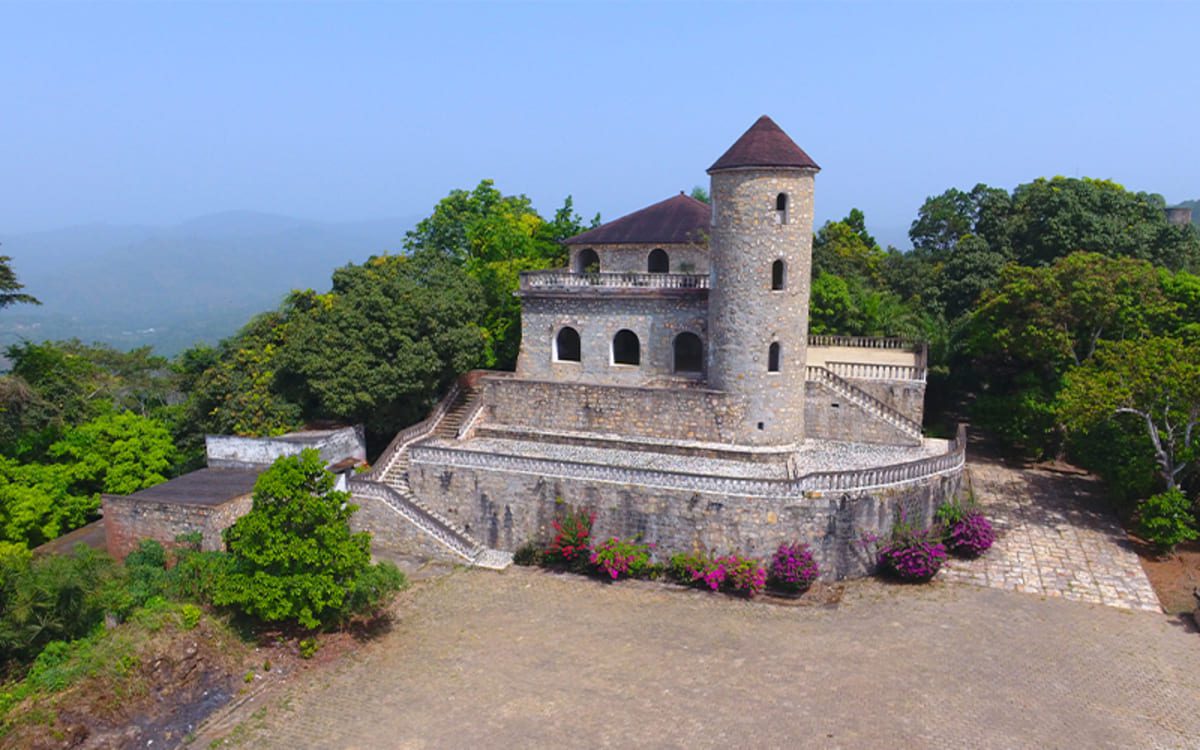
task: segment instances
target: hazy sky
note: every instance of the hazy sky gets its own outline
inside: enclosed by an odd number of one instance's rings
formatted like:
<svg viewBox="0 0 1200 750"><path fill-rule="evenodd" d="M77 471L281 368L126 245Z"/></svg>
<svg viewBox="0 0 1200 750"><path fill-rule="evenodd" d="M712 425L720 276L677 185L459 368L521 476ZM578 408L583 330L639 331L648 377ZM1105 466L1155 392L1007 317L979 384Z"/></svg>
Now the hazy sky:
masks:
<svg viewBox="0 0 1200 750"><path fill-rule="evenodd" d="M816 185L818 222L860 206L884 238L897 240L926 196L983 182L1008 188L1042 175L1098 176L1178 200L1200 197L1200 113L1195 54L1200 3L711 4L693 1L652 4L98 4L0 4L0 230L7 233L91 222L166 224L209 212L244 208L329 221L426 214L445 192L492 177L505 192L526 192L545 213L572 193L580 211L609 219L707 181L704 171L760 114L768 113L824 167Z"/></svg>

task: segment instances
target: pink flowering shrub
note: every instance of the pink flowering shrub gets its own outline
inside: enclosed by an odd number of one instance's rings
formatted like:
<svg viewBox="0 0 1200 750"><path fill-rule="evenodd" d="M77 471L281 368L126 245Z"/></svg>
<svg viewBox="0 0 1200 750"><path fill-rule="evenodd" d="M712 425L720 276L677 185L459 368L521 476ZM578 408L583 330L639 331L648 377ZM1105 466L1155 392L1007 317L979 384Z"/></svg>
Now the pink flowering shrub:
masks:
<svg viewBox="0 0 1200 750"><path fill-rule="evenodd" d="M939 536L934 530L917 530L902 522L893 529L891 537L880 547L877 561L881 570L901 580L911 582L924 582L932 579L937 573L947 557L946 549Z"/></svg>
<svg viewBox="0 0 1200 750"><path fill-rule="evenodd" d="M701 551L674 555L668 565L669 575L680 583L705 587L712 591L722 591L741 594L752 597L761 592L766 585L767 571L759 561L736 554L712 558Z"/></svg>
<svg viewBox="0 0 1200 750"><path fill-rule="evenodd" d="M760 561L750 558L742 557L736 554L732 554L715 560L719 568L724 568L724 588L728 591L752 597L762 592L767 580L767 571Z"/></svg>
<svg viewBox="0 0 1200 750"><path fill-rule="evenodd" d="M819 573L818 566L806 544L798 543L781 543L772 558L769 569L768 582L771 587L782 591L795 592L805 592L818 577Z"/></svg>
<svg viewBox="0 0 1200 750"><path fill-rule="evenodd" d="M994 531L988 519L978 512L971 511L967 513L949 528L946 535L946 545L952 553L966 557L976 557L987 551L993 545L995 538Z"/></svg>
<svg viewBox="0 0 1200 750"><path fill-rule="evenodd" d="M595 547L591 553L590 562L600 574L607 575L612 581L624 577L639 577L648 573L651 567L651 556L652 544L640 544L630 541L623 541L613 537Z"/></svg>
<svg viewBox="0 0 1200 750"><path fill-rule="evenodd" d="M577 569L581 567L590 560L590 544L591 528L595 518L595 514L585 510L578 510L568 507L561 517L553 521L554 536L549 546L544 552L543 559L546 564L561 565Z"/></svg>

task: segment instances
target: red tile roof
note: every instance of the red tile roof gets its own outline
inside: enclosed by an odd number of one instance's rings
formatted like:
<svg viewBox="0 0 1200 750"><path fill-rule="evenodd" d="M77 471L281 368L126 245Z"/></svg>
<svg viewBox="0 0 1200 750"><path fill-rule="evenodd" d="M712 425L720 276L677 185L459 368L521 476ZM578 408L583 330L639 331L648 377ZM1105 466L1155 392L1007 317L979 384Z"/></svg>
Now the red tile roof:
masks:
<svg viewBox="0 0 1200 750"><path fill-rule="evenodd" d="M785 167L819 169L818 165L772 120L764 114L708 169L709 173L720 170L747 167Z"/></svg>
<svg viewBox="0 0 1200 750"><path fill-rule="evenodd" d="M631 213L565 240L567 245L592 244L660 244L704 242L707 229L711 223L711 207L706 203L681 193L676 196Z"/></svg>

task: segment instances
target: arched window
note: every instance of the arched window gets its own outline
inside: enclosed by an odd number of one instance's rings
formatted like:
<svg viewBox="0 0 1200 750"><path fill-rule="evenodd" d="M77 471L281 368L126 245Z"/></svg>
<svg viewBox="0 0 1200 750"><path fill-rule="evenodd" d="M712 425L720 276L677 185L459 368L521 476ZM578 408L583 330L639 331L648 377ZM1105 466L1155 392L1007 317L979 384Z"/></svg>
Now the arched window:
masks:
<svg viewBox="0 0 1200 750"><path fill-rule="evenodd" d="M579 333L573 328L568 326L559 330L554 341L554 360L559 361L577 362L581 361L581 343Z"/></svg>
<svg viewBox="0 0 1200 750"><path fill-rule="evenodd" d="M786 276L786 268L783 259L778 259L772 264L771 285L771 290L782 290L785 288Z"/></svg>
<svg viewBox="0 0 1200 750"><path fill-rule="evenodd" d="M648 256L647 267L648 272L653 273L669 273L669 256L662 248L656 248L650 252Z"/></svg>
<svg viewBox="0 0 1200 750"><path fill-rule="evenodd" d="M586 248L578 252L576 259L576 273L597 273L600 269L600 264L598 255L592 248Z"/></svg>
<svg viewBox="0 0 1200 750"><path fill-rule="evenodd" d="M698 335L688 332L684 332L675 337L674 344L674 372L697 373L702 372L704 356L703 343Z"/></svg>
<svg viewBox="0 0 1200 750"><path fill-rule="evenodd" d="M780 372L781 352L781 348L779 342L774 342L769 346L768 365L768 372Z"/></svg>
<svg viewBox="0 0 1200 750"><path fill-rule="evenodd" d="M640 365L640 342L636 334L629 330L621 329L614 337L612 347L612 364Z"/></svg>
<svg viewBox="0 0 1200 750"><path fill-rule="evenodd" d="M776 200L776 223L781 224L788 224L788 219L787 215L788 209L788 195L785 193L778 193Z"/></svg>

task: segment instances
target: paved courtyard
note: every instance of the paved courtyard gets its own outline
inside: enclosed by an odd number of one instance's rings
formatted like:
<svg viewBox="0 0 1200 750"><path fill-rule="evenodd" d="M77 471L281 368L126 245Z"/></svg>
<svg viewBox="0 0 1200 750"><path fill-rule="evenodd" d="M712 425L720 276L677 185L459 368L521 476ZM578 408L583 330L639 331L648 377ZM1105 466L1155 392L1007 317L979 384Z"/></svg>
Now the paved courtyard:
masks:
<svg viewBox="0 0 1200 750"><path fill-rule="evenodd" d="M919 587L863 582L852 584L837 607L786 607L637 582L616 585L515 567L505 572L463 571L422 582L402 597L393 629L338 665L303 675L268 700L235 734L242 748L521 748L549 746L907 748L1200 748L1200 636L1163 616L994 589L936 583Z"/></svg>
<svg viewBox="0 0 1200 750"><path fill-rule="evenodd" d="M1160 612L1160 604L1135 552L1126 540L1126 535L1102 498L1103 488L1095 478L1060 474L1038 469L1015 470L994 459L969 456L969 469L976 495L995 525L998 541L987 555L972 561L951 560L939 575L941 579L1125 608Z"/></svg>

